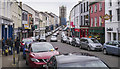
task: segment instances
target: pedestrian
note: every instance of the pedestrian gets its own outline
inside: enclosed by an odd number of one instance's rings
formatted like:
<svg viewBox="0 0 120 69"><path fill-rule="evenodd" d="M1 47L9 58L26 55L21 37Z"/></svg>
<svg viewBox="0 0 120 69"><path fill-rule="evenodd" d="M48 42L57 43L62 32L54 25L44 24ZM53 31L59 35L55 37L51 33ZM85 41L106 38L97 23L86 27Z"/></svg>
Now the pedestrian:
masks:
<svg viewBox="0 0 120 69"><path fill-rule="evenodd" d="M9 45L8 43L9 47L9 54L12 55L13 53L13 42L11 38L8 40Z"/></svg>
<svg viewBox="0 0 120 69"><path fill-rule="evenodd" d="M5 51L4 47L5 47L4 37L3 39L2 37L2 55L4 55Z"/></svg>
<svg viewBox="0 0 120 69"><path fill-rule="evenodd" d="M19 52L20 40L18 38L18 36L15 42L15 46L17 51L17 54L19 54Z"/></svg>

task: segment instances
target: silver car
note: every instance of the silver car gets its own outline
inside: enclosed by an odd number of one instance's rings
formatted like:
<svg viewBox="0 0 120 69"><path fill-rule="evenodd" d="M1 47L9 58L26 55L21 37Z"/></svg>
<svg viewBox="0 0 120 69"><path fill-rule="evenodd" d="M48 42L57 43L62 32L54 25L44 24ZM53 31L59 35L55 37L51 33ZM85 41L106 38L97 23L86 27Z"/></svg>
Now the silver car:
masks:
<svg viewBox="0 0 120 69"><path fill-rule="evenodd" d="M99 43L99 41L97 39L93 38L81 38L80 41L80 48L83 48L89 50L87 51L92 50L102 50L102 46L103 47L101 43Z"/></svg>

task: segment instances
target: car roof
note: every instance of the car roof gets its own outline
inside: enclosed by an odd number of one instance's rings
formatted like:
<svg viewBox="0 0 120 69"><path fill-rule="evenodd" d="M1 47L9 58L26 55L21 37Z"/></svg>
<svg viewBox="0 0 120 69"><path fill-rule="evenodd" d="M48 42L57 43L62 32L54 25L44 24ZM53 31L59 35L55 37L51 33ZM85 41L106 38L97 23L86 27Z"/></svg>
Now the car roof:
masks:
<svg viewBox="0 0 120 69"><path fill-rule="evenodd" d="M78 63L76 62L82 62L80 63L87 61L93 61L100 60L100 59L92 56L88 56L76 55L59 55L61 56L56 56L57 62L57 63L61 64L66 63L76 63L74 62ZM72 60L72 61L71 62L71 60Z"/></svg>
<svg viewBox="0 0 120 69"><path fill-rule="evenodd" d="M80 39L96 39L94 38L89 38L83 37Z"/></svg>
<svg viewBox="0 0 120 69"><path fill-rule="evenodd" d="M34 42L31 44L50 44L52 43L46 42Z"/></svg>

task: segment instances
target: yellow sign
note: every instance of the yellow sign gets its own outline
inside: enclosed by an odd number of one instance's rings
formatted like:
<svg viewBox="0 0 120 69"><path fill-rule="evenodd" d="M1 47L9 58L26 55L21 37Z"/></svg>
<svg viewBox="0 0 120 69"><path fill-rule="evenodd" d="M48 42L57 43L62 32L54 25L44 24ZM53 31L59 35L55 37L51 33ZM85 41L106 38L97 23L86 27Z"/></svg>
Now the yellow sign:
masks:
<svg viewBox="0 0 120 69"><path fill-rule="evenodd" d="M109 20L112 16L107 14L103 16L100 17L106 20Z"/></svg>

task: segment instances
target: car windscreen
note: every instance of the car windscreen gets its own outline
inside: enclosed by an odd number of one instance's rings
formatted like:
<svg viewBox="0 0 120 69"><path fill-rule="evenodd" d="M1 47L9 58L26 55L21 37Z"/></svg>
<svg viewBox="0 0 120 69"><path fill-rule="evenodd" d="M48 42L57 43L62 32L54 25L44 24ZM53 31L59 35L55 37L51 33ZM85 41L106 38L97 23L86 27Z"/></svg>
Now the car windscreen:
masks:
<svg viewBox="0 0 120 69"><path fill-rule="evenodd" d="M76 37L76 41L80 42L81 41L77 38Z"/></svg>
<svg viewBox="0 0 120 69"><path fill-rule="evenodd" d="M91 43L99 43L99 41L95 39L89 39L87 40Z"/></svg>
<svg viewBox="0 0 120 69"><path fill-rule="evenodd" d="M53 46L51 44L45 43L42 43L38 44L32 44L32 52L36 52L34 53L38 52L42 52L53 51L55 50Z"/></svg>
<svg viewBox="0 0 120 69"><path fill-rule="evenodd" d="M21 40L25 43L28 42L33 42L33 40L31 39L25 39Z"/></svg>
<svg viewBox="0 0 120 69"><path fill-rule="evenodd" d="M56 38L56 36L52 36L51 38Z"/></svg>
<svg viewBox="0 0 120 69"><path fill-rule="evenodd" d="M102 67L99 69L109 69L103 62L99 60L94 60L96 61L91 61L79 62L66 63L58 64L58 67Z"/></svg>

